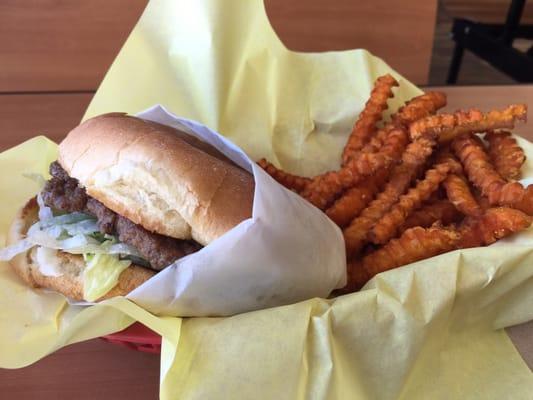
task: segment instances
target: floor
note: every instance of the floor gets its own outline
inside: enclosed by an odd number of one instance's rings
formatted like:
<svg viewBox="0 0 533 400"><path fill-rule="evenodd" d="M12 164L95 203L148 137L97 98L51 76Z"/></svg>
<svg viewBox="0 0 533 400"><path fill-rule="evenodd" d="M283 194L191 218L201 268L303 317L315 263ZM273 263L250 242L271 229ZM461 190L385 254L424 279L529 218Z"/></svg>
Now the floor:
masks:
<svg viewBox="0 0 533 400"><path fill-rule="evenodd" d="M451 37L452 19L441 5L439 5L438 11L434 45L430 70L429 85L445 85L451 59L454 47L454 43ZM515 81L467 51L465 52L457 84L462 85L510 84ZM515 46L521 49L527 49L530 44L528 41L516 41Z"/></svg>

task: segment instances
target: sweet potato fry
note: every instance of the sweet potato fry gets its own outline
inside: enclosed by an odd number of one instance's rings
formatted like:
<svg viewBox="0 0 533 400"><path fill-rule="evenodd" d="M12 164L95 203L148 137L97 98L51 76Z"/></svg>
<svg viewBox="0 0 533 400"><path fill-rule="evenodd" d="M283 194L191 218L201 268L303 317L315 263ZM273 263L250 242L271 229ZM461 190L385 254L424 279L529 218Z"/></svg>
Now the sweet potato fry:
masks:
<svg viewBox="0 0 533 400"><path fill-rule="evenodd" d="M375 174L344 193L331 207L326 210L326 214L340 227L344 227L362 211L380 190L387 179L389 170L385 169L381 169Z"/></svg>
<svg viewBox="0 0 533 400"><path fill-rule="evenodd" d="M454 159L450 158L438 164L426 172L424 179L418 182L416 186L408 191L405 195L400 196L399 200L373 227L369 233L368 237L371 242L377 244L384 244L396 235L408 216L416 209L420 207L437 189L441 183L445 180L449 173L460 170L460 165Z"/></svg>
<svg viewBox="0 0 533 400"><path fill-rule="evenodd" d="M517 121L526 119L527 106L519 104L486 113L473 109L447 114L434 115L439 109L446 105L446 96L439 92L430 92L412 99L399 109L381 129L377 125L397 83L389 74L377 80L370 97L354 126L342 155L342 165L340 169L309 178L292 175L277 168L263 159L258 162L277 181L298 193L327 214L343 231L348 263L348 285L335 293L351 292L360 288L370 279L378 273L455 249L487 245L530 226L533 220L533 184L525 188L519 183L514 181L520 177L520 169L525 160L524 152L509 132L493 130L513 127ZM476 133L484 133L489 146L488 150Z"/></svg>
<svg viewBox="0 0 533 400"><path fill-rule="evenodd" d="M500 176L491 163L488 155L485 151L483 144L477 135L462 135L454 140L452 147L455 153L461 161L465 171L470 181L481 191L482 195L487 197L491 206L507 206L518 209L529 215L533 215L533 184L525 188L518 182L507 182Z"/></svg>
<svg viewBox="0 0 533 400"><path fill-rule="evenodd" d="M365 146L362 151L371 152L377 151L382 145L384 140L382 136L398 125L407 126L416 119L430 115L434 113L440 108L446 105L446 96L440 92L430 92L412 99L395 114L392 117L393 123L387 124L385 128L380 130ZM349 222L347 219L351 216L352 218L360 212L360 209L356 207L352 213L348 213L348 198L346 198L331 212L335 219L338 214L338 220L343 226ZM353 199L361 196L356 193L355 188L350 194L349 199ZM416 149L423 147L427 148L426 143L421 143L413 146L412 149ZM406 151L406 157L413 156L418 158L417 154L412 151ZM367 194L365 198L369 198Z"/></svg>
<svg viewBox="0 0 533 400"><path fill-rule="evenodd" d="M510 132L506 131L489 131L484 138L489 143L488 153L498 173L505 179L515 180L520 178L520 170L525 161L526 157L524 151L517 143Z"/></svg>
<svg viewBox="0 0 533 400"><path fill-rule="evenodd" d="M379 152L373 153L360 153L347 164L337 171L332 171L314 178L307 186L302 194L306 199L319 208L324 210L344 191L354 186L365 177L373 174L382 169L390 168L395 161L398 160L406 145L408 140L406 132L402 129L396 128L391 130Z"/></svg>
<svg viewBox="0 0 533 400"><path fill-rule="evenodd" d="M392 121L397 124L407 127L415 121L434 114L439 109L446 105L446 95L441 92L429 92L413 98L400 108L398 112L392 116Z"/></svg>
<svg viewBox="0 0 533 400"><path fill-rule="evenodd" d="M520 211L512 208L502 207L488 209L481 217L467 217L460 226L459 231L461 238L458 244L460 248L468 248L489 245L500 239L520 231L527 229L532 223L533 218Z"/></svg>
<svg viewBox="0 0 533 400"><path fill-rule="evenodd" d="M485 211L492 207L490 205L490 204L487 197L482 195L480 191L476 189L475 193L475 197L476 201L480 206L483 211Z"/></svg>
<svg viewBox="0 0 533 400"><path fill-rule="evenodd" d="M392 205L396 203L401 195L405 192L420 169L424 165L431 154L436 142L428 138L422 138L409 144L402 155L402 159L401 163L395 166L392 171L389 180L384 189L361 213L358 217L353 220L347 228L343 231L347 254L350 257L359 252L366 242L369 229L388 212Z"/></svg>
<svg viewBox="0 0 533 400"><path fill-rule="evenodd" d="M451 174L444 180L443 185L446 191L447 196L449 200L459 211L465 215L474 216L478 216L482 214L482 210L471 192L467 181L463 177L456 174Z"/></svg>
<svg viewBox="0 0 533 400"><path fill-rule="evenodd" d="M263 158L256 163L262 168L278 182L282 185L291 190L298 192L304 190L307 185L312 180L309 178L303 177L291 174L280 169L276 167L265 159Z"/></svg>
<svg viewBox="0 0 533 400"><path fill-rule="evenodd" d="M377 133L371 137L369 141L363 147L361 151L363 153L374 153L378 151L383 147L390 132L394 129L394 125L387 125L385 128L379 129ZM354 156L354 158L356 157L358 156Z"/></svg>
<svg viewBox="0 0 533 400"><path fill-rule="evenodd" d="M367 178L344 193L325 212L338 226L342 227L348 224L353 218L359 214L374 197L376 193L380 190L386 181L390 171L390 168L382 168L373 175ZM371 138L369 142L360 150L364 153L373 153L381 149L388 135L392 129L392 125L387 129L380 129L376 135Z"/></svg>
<svg viewBox="0 0 533 400"><path fill-rule="evenodd" d="M517 182L512 182L504 185L501 189L500 193L491 202L491 197L489 194L489 202L493 205L509 206L522 211L529 215L533 215L533 184L526 187Z"/></svg>
<svg viewBox="0 0 533 400"><path fill-rule="evenodd" d="M400 128L391 128L388 132L383 144L376 153L366 152L362 153L357 157L351 160L341 171L345 172L346 176L350 176L354 172L358 173L363 176L367 176L377 171L381 168L399 160L408 142L408 137L406 131ZM352 186L349 182L344 188Z"/></svg>
<svg viewBox="0 0 533 400"><path fill-rule="evenodd" d="M353 291L359 289L370 279L379 273L407 264L441 254L448 251L454 250L460 238L460 234L454 228L446 228L435 226L430 228L413 227L407 230L398 238L392 240L382 247L366 256L360 261L352 262L348 264L348 283L345 289L347 291Z"/></svg>
<svg viewBox="0 0 533 400"><path fill-rule="evenodd" d="M431 226L435 223L440 221L441 225L448 225L457 221L461 218L461 214L453 204L448 200L436 200L423 206L412 213L406 220L400 229L401 232L413 227L418 226L426 228Z"/></svg>
<svg viewBox="0 0 533 400"><path fill-rule="evenodd" d="M357 217L343 230L343 234L346 250L347 258L350 259L360 252L361 250L367 242L367 235L369 230L373 225L377 219L375 215L378 214L383 214L387 211L380 208L382 206L386 203L378 202L372 202L370 206L363 210L361 214Z"/></svg>
<svg viewBox="0 0 533 400"><path fill-rule="evenodd" d="M491 163L483 144L477 135L463 135L452 141L452 149L462 163L465 171L469 179L477 188L481 190L483 195L487 196L493 187L501 188L505 183L504 179L499 175Z"/></svg>
<svg viewBox="0 0 533 400"><path fill-rule="evenodd" d="M410 126L410 134L412 141L421 136L429 136L437 138L441 142L449 141L461 134L470 133L477 133L500 128L514 128L514 125L517 120L526 120L527 106L523 104L517 105L511 105L502 110L493 110L487 113L474 109L466 111L461 111L451 114L440 114L424 118L413 122Z"/></svg>
<svg viewBox="0 0 533 400"><path fill-rule="evenodd" d="M396 144L387 147L385 142L380 152L373 156L364 154L377 150L380 144L379 139L375 145L370 142L365 151L357 153L346 166L352 174L356 171L366 171L366 174L357 173L356 179L347 176L351 175L342 170L337 173L330 173L325 177L319 177L309 186L304 195L310 202L323 209L343 190L339 187L352 187L364 176L371 175L380 168L389 168L392 163L391 159L399 158L399 150L402 146ZM430 92L423 95L413 98L392 117L392 122L387 125L374 137L378 137L387 133L387 137L398 131L399 127L403 126L407 127L410 123L419 118L430 115L446 104L446 96L440 92ZM412 151L407 152L406 157L421 158L414 150L427 149L427 142L421 142L412 148ZM331 183L340 178L344 179L345 175L348 178L343 185ZM391 154L389 158L381 156L384 154ZM400 174L399 170L396 175Z"/></svg>
<svg viewBox="0 0 533 400"><path fill-rule="evenodd" d="M387 107L387 100L393 96L392 88L399 84L391 75L387 74L378 78L375 83L369 99L366 103L356 122L345 146L342 157L343 165L348 163L352 159L356 153L362 149L365 144L377 130L376 124L382 117L383 112Z"/></svg>

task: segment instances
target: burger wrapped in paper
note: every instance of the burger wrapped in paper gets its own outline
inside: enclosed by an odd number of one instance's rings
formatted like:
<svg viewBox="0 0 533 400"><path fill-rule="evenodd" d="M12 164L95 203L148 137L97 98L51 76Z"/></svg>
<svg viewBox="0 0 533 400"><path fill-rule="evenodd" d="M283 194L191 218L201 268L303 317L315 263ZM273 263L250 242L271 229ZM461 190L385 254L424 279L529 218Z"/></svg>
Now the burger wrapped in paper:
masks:
<svg viewBox="0 0 533 400"><path fill-rule="evenodd" d="M59 147L59 159L50 165L51 178L45 182L42 191L19 211L9 231L7 247L0 252L0 258L8 259L16 272L28 285L55 290L75 300L97 301L118 295L125 295L177 260L201 249L252 215L254 180L251 174L236 165L208 144L168 126L119 113L110 113L90 119L71 131Z"/></svg>

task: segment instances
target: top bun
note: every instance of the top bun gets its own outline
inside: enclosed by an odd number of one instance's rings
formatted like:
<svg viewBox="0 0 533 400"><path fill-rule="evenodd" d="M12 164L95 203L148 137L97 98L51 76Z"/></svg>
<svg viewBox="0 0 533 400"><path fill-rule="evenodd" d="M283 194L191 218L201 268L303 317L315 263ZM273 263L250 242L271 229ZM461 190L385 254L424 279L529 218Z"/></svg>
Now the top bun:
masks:
<svg viewBox="0 0 533 400"><path fill-rule="evenodd" d="M173 128L120 113L109 113L89 119L71 131L59 146L59 162L71 177L76 178L89 194L110 209L153 232L179 239L194 239L202 245L206 245L246 219L251 217L254 191L253 176L233 164L211 146Z"/></svg>

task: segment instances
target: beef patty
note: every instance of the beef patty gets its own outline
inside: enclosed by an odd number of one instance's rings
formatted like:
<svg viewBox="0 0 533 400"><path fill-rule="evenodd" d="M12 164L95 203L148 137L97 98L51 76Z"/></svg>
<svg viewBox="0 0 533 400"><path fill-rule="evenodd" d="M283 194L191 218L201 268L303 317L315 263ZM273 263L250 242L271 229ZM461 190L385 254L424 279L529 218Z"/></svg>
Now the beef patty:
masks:
<svg viewBox="0 0 533 400"><path fill-rule="evenodd" d="M194 252L202 247L193 240L180 240L148 231L141 226L114 212L97 200L87 195L85 189L79 185L78 181L67 174L57 161L50 164L50 172L52 177L46 184L41 194L44 202L48 207L67 212L84 212L92 215L97 218L99 228L102 233L113 234L117 235L120 241L136 248L139 252L150 264L153 269L160 270L171 264L176 260Z"/></svg>

